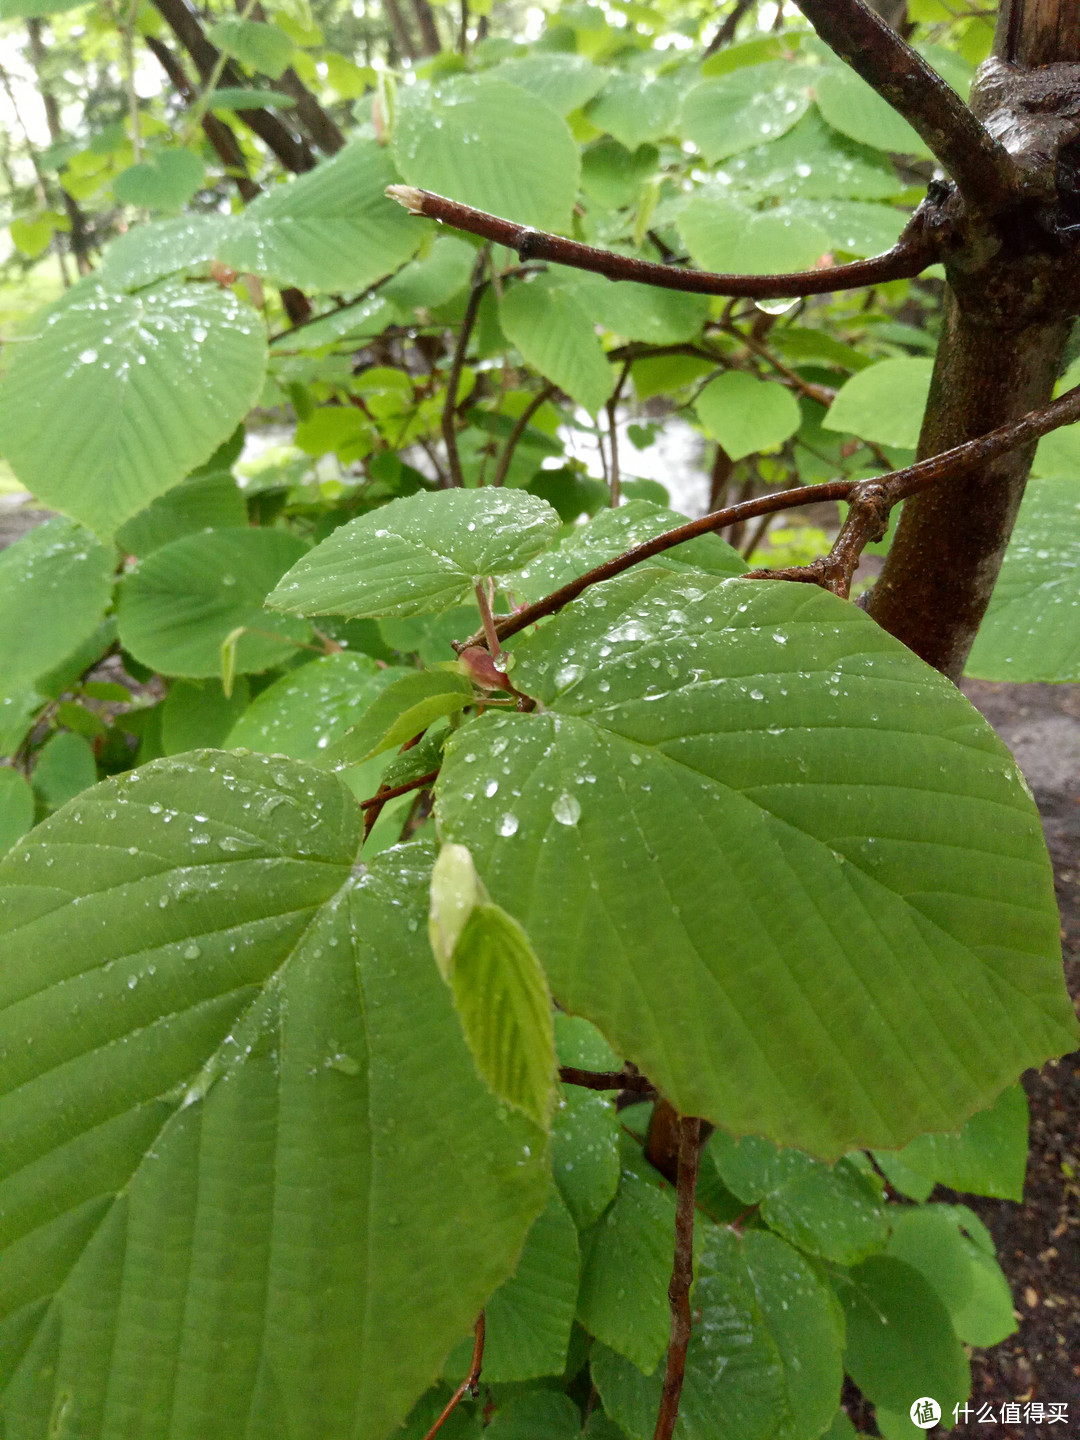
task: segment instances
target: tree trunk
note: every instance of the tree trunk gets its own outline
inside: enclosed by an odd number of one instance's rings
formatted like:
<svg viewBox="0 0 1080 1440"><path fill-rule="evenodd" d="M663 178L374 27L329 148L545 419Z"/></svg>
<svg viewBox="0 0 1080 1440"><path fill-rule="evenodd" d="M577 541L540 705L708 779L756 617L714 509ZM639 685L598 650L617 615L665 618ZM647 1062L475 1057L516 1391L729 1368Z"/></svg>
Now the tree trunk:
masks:
<svg viewBox="0 0 1080 1440"><path fill-rule="evenodd" d="M983 225L968 219L963 243L947 266L950 281L944 325L919 444L920 458L938 453L1049 402L1076 308L1077 275L1072 242L1055 223L1062 218L1055 145L1043 166L1044 193ZM907 500L879 581L867 599L867 610L878 622L950 678L958 681L994 587L1035 453L1028 446L977 471ZM1003 0L995 40L995 57L1011 66L1031 67L1080 60L1080 7L1075 0ZM1007 88L1026 123L999 137L1008 145L1011 133L1024 134L1024 153L1030 153L1037 121L1023 105L1025 72L998 68L984 77L984 91L996 83L995 103ZM1035 83L1051 84L1052 71L1035 75ZM972 106L981 105L977 85Z"/></svg>

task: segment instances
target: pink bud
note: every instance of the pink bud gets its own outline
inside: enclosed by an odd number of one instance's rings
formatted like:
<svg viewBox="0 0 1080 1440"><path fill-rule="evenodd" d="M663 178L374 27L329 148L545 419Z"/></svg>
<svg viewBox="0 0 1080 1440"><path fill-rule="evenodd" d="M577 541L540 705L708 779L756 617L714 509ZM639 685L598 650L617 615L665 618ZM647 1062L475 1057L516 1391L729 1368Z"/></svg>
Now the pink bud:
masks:
<svg viewBox="0 0 1080 1440"><path fill-rule="evenodd" d="M459 660L469 678L480 687L487 690L512 690L508 677L497 669L494 661L488 651L475 645L466 649L460 653Z"/></svg>

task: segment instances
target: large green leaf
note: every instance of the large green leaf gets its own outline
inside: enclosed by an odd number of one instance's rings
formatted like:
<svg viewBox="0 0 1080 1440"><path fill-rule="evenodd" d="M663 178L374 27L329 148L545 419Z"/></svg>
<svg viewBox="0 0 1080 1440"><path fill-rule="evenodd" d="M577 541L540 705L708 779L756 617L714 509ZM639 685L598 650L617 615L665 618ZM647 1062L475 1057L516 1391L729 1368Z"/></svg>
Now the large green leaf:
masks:
<svg viewBox="0 0 1080 1440"><path fill-rule="evenodd" d="M1009 1285L994 1257L993 1240L970 1210L958 1205L924 1205L902 1209L895 1218L887 1253L918 1270L944 1303L959 1340L983 1347L996 1345L1017 1329Z"/></svg>
<svg viewBox="0 0 1080 1440"><path fill-rule="evenodd" d="M211 42L230 55L234 56L250 69L258 70L272 78L279 78L288 66L293 53L293 43L285 32L274 25L237 17L226 17L214 23L207 32Z"/></svg>
<svg viewBox="0 0 1080 1440"><path fill-rule="evenodd" d="M616 375L595 332L595 319L573 288L542 277L527 284L508 286L499 305L499 322L508 340L519 350L524 360L595 417L612 394Z"/></svg>
<svg viewBox="0 0 1080 1440"><path fill-rule="evenodd" d="M600 129L610 134L631 152L646 142L658 140L672 134L679 107L679 88L670 78L654 79L644 75L624 72L612 77L589 109L589 119Z"/></svg>
<svg viewBox="0 0 1080 1440"><path fill-rule="evenodd" d="M826 121L837 130L862 144L884 151L911 154L929 158L930 153L924 141L905 119L860 76L845 66L829 65L815 76L815 99Z"/></svg>
<svg viewBox="0 0 1080 1440"><path fill-rule="evenodd" d="M604 509L588 522L572 530L558 546L541 554L507 584L514 594L531 600L540 598L626 550L686 523L686 517L647 500L632 500L614 510ZM718 536L709 533L660 553L650 564L674 571L699 570L725 578L743 573L748 566L736 550Z"/></svg>
<svg viewBox="0 0 1080 1440"><path fill-rule="evenodd" d="M925 1200L938 1182L958 1191L1022 1201L1027 1162L1029 1113L1026 1095L1021 1085L1012 1085L1003 1090L992 1106L973 1115L958 1133L921 1134L895 1155L879 1153L877 1157L891 1180L903 1193ZM910 1186L912 1176L918 1188ZM899 1163L900 1174L893 1168Z"/></svg>
<svg viewBox="0 0 1080 1440"><path fill-rule="evenodd" d="M61 663L97 630L111 599L115 554L111 546L103 545L82 526L60 517L37 527L0 552L0 691L12 696Z"/></svg>
<svg viewBox="0 0 1080 1440"><path fill-rule="evenodd" d="M436 793L443 838L468 845L491 894L525 924L560 1004L593 1020L620 1053L640 1066L679 1110L830 1158L861 1145L896 1146L918 1133L958 1126L1022 1069L1073 1047L1078 1030L1061 979L1058 926L1050 868L1035 807L1006 748L958 691L855 608L816 588L641 569L591 590L516 648L515 686L541 703L537 713L486 713L451 737Z"/></svg>
<svg viewBox="0 0 1080 1440"><path fill-rule="evenodd" d="M493 72L494 77L525 89L549 105L561 115L565 115L585 104L598 92L605 83L606 73L583 57L567 53L551 54L540 53L506 60Z"/></svg>
<svg viewBox="0 0 1080 1440"><path fill-rule="evenodd" d="M424 91L403 97L394 133L394 155L407 183L449 195L460 201L536 228L561 231L568 230L580 172L579 152L567 124L551 106L519 86L483 76L461 76L439 81Z"/></svg>
<svg viewBox="0 0 1080 1440"><path fill-rule="evenodd" d="M266 602L274 608L301 614L341 614L353 617L409 617L448 609L471 595L476 578L514 570L540 551L559 532L558 514L540 498L519 491L500 489L454 490L399 499L334 531L285 575Z"/></svg>
<svg viewBox="0 0 1080 1440"><path fill-rule="evenodd" d="M1080 478L1035 480L1028 486L986 616L978 632L966 668L969 675L1000 681L1076 681L1080 674Z"/></svg>
<svg viewBox="0 0 1080 1440"><path fill-rule="evenodd" d="M678 220L679 230L693 259L701 268L729 273L773 273L808 268L829 248L826 229L786 206L756 212L735 198L703 191L695 195L684 208Z"/></svg>
<svg viewBox="0 0 1080 1440"><path fill-rule="evenodd" d="M247 524L247 511L244 496L231 472L191 477L156 499L145 509L124 523L117 532L116 542L124 551L140 557L173 540L200 530L241 527Z"/></svg>
<svg viewBox="0 0 1080 1440"><path fill-rule="evenodd" d="M163 283L133 295L117 294L97 284L84 281L50 311L35 337L18 345L0 392L0 444L20 480L37 498L106 536L204 461L233 431L259 395L266 364L265 328L257 313L224 288Z"/></svg>
<svg viewBox="0 0 1080 1440"><path fill-rule="evenodd" d="M782 1240L766 1232L752 1231L740 1237L728 1228L711 1227L695 1261L696 1280L692 1301L694 1315L675 1435L682 1440L770 1440L815 1440L837 1408L842 1378L841 1355L842 1324L829 1290L803 1258ZM606 1409L632 1440L651 1440L662 1389L663 1374L643 1375L631 1362L604 1346L593 1346L592 1374Z"/></svg>
<svg viewBox="0 0 1080 1440"><path fill-rule="evenodd" d="M718 1130L709 1141L709 1151L726 1188L747 1204L759 1205L763 1222L794 1245L835 1263L851 1265L884 1248L888 1235L885 1213L871 1185L849 1161L841 1160L832 1168L798 1150L780 1150L761 1138L749 1135L739 1141Z"/></svg>
<svg viewBox="0 0 1080 1440"><path fill-rule="evenodd" d="M742 371L731 370L709 382L699 394L695 403L698 414L708 433L721 444L732 460L738 460L752 453L780 445L799 429L802 417L798 402L792 393L778 384L766 382Z"/></svg>
<svg viewBox="0 0 1080 1440"><path fill-rule="evenodd" d="M630 340L659 345L673 344L691 340L699 334L709 312L709 298L632 283L613 284L602 276L579 271L568 284L570 292L592 317L606 328Z"/></svg>
<svg viewBox="0 0 1080 1440"><path fill-rule="evenodd" d="M823 422L825 429L852 433L864 439L902 448L914 449L917 444L929 389L934 360L924 357L903 357L883 361L859 372L842 385Z"/></svg>
<svg viewBox="0 0 1080 1440"><path fill-rule="evenodd" d="M221 647L232 631L244 626L236 651L236 672L258 672L285 661L308 636L308 626L294 619L270 613L263 608L264 595L306 548L299 538L282 530L239 528L190 534L152 551L119 586L118 619L122 644L142 663L167 674L197 678L219 676L222 666Z"/></svg>
<svg viewBox="0 0 1080 1440"><path fill-rule="evenodd" d="M816 81L816 72L781 61L772 61L704 81L688 92L683 103L681 123L683 134L695 144L710 164L780 137L792 128L806 112L811 102L811 87Z"/></svg>
<svg viewBox="0 0 1080 1440"><path fill-rule="evenodd" d="M778 140L746 150L724 160L715 178L718 183L749 192L754 198L880 200L895 197L901 187L894 167L878 152L854 142L825 124L816 108L812 107L796 125Z"/></svg>
<svg viewBox="0 0 1080 1440"><path fill-rule="evenodd" d="M285 759L202 752L103 784L32 833L0 867L4 895L2 1009L4 1103L2 1372L9 1434L42 1439L63 1420L91 1440L147 1426L220 1440L348 1435L357 1440L383 1440L436 1376L446 1353L511 1269L549 1187L542 1132L498 1105L477 1077L422 931L430 853L419 845L358 865L363 815L336 778Z"/></svg>

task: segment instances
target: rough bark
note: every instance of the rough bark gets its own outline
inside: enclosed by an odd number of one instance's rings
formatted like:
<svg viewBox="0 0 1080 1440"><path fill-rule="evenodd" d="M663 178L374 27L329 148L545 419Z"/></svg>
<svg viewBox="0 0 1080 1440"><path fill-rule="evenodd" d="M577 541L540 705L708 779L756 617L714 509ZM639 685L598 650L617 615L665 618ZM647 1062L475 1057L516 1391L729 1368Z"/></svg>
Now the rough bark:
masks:
<svg viewBox="0 0 1080 1440"><path fill-rule="evenodd" d="M954 249L945 264L951 285L918 452L921 458L970 439L1049 401L1074 316L1080 312L1080 267L1068 229L1077 216L1076 163L1075 70L1080 34L1077 0L1005 0L1000 13L995 55L973 93L972 108L1025 168L1025 199L990 221L972 219L951 196ZM1034 451L1028 446L952 482L907 500L880 578L865 604L871 616L936 668L958 681L991 596L1026 483ZM1060 72L1012 67L1061 64Z"/></svg>

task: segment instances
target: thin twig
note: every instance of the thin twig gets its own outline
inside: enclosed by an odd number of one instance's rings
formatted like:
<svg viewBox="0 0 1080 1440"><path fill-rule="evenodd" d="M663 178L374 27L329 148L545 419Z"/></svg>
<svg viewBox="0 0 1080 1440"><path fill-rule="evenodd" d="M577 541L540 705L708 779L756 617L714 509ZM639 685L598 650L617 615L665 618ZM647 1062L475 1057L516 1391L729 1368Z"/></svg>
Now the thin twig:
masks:
<svg viewBox="0 0 1080 1440"><path fill-rule="evenodd" d="M734 38L739 21L753 6L756 0L736 0L734 7L724 20L708 45L704 53L707 58L723 47L730 43ZM782 14L783 8L782 3L777 7Z"/></svg>
<svg viewBox="0 0 1080 1440"><path fill-rule="evenodd" d="M684 1378L687 1352L692 1326L690 1295L693 1273L693 1247L695 1196L700 1152L701 1121L695 1117L682 1117L679 1122L679 1146L673 1269L668 1291L671 1311L671 1327L661 1402L654 1433L654 1440L671 1440L676 1423Z"/></svg>
<svg viewBox="0 0 1080 1440"><path fill-rule="evenodd" d="M441 419L441 428L447 454L450 487L464 487L464 480L457 443L456 426L457 397L466 354L482 296L488 282L484 277L491 247L485 246L477 257L471 277L469 298L454 352L447 384L447 391Z"/></svg>
<svg viewBox="0 0 1080 1440"><path fill-rule="evenodd" d="M921 212L914 215L894 248L877 257L810 271L758 276L710 273L627 257L512 222L439 195L406 185L391 185L385 192L412 213L429 217L517 251L520 260L541 259L601 274L612 280L627 280L683 292L767 299L827 293L916 276L937 258L936 246L925 229Z"/></svg>
<svg viewBox="0 0 1080 1440"><path fill-rule="evenodd" d="M483 1359L485 1332L485 1314L482 1310L474 1327L474 1350L469 1372L461 1383L440 1415L426 1435L424 1440L432 1440L467 1393L477 1395Z"/></svg>
<svg viewBox="0 0 1080 1440"><path fill-rule="evenodd" d="M627 1090L649 1095L656 1095L655 1087L645 1076L634 1070L599 1072L562 1065L558 1071L561 1082L597 1091L620 1090Z"/></svg>
<svg viewBox="0 0 1080 1440"><path fill-rule="evenodd" d="M837 392L835 388L815 384L806 380L777 357L767 347L750 335L744 334L735 324L729 323L722 326L723 330L744 345L748 350L766 363L787 381L790 387L798 393L828 408L835 398Z"/></svg>
<svg viewBox="0 0 1080 1440"><path fill-rule="evenodd" d="M609 424L610 463L609 478L609 504L611 508L618 508L621 498L617 430L617 409L623 388L633 362L628 358L624 363L621 373L606 406Z"/></svg>
<svg viewBox="0 0 1080 1440"><path fill-rule="evenodd" d="M500 457L491 483L493 487L503 485L516 449L532 418L545 402L555 393L556 387L548 381L544 386L530 401L516 421Z"/></svg>
<svg viewBox="0 0 1080 1440"><path fill-rule="evenodd" d="M437 769L397 786L384 789L380 786L380 791L374 796L360 802L360 809L367 810L376 806L380 807L387 802L401 795L424 787L431 784L438 778L439 770Z"/></svg>
<svg viewBox="0 0 1080 1440"><path fill-rule="evenodd" d="M655 537L594 568L548 596L496 621L499 638L503 640L563 608L591 585L603 582L673 547L738 522L822 501L846 500L859 518L847 517L851 529L844 539L843 553L846 564L856 525L876 524L884 507L885 515L894 504L941 481L977 467L1080 418L1080 384L1045 407L968 442L892 473L878 481L837 480L760 496L711 513ZM821 569L813 573L782 572L782 578L807 579L824 584ZM483 643L483 635L472 638L461 646Z"/></svg>
<svg viewBox="0 0 1080 1440"><path fill-rule="evenodd" d="M1016 201L1020 172L1006 149L988 131L942 77L863 0L795 0L822 40L876 90L916 131L955 182L963 197L980 209L1001 210Z"/></svg>
<svg viewBox="0 0 1080 1440"><path fill-rule="evenodd" d="M189 110L186 122L179 138L181 146L189 144L196 128L201 122L202 117L210 105L211 98L229 62L227 51L221 50L218 55L210 72L205 78L201 93ZM257 0L244 0L244 5L238 16L241 23L247 20Z"/></svg>

